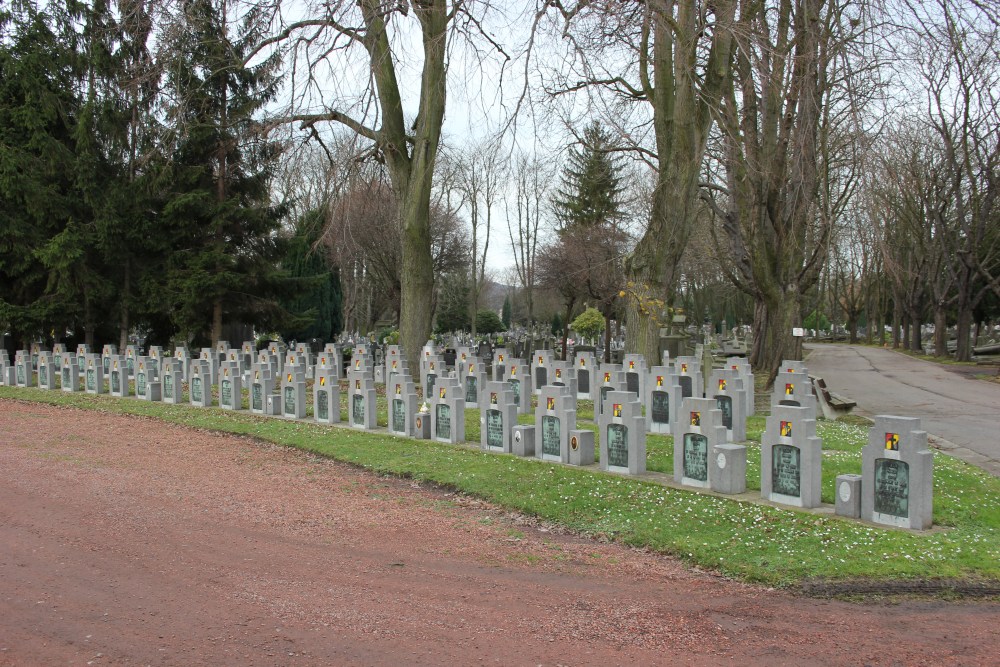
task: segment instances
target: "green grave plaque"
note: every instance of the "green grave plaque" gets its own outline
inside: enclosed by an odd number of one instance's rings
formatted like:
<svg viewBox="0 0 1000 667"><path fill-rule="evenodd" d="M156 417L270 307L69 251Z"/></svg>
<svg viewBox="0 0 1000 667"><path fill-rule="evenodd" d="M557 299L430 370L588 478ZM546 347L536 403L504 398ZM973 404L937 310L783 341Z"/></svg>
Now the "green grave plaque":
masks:
<svg viewBox="0 0 1000 667"><path fill-rule="evenodd" d="M164 375L163 382L163 386L164 392L166 396L172 396L173 392L174 380L173 373L168 373Z"/></svg>
<svg viewBox="0 0 1000 667"><path fill-rule="evenodd" d="M669 413L669 393L662 391L653 391L651 394L651 419L653 423L664 424L670 424Z"/></svg>
<svg viewBox="0 0 1000 667"><path fill-rule="evenodd" d="M202 402L202 378L197 376L192 378L191 383L191 397L192 401L197 402Z"/></svg>
<svg viewBox="0 0 1000 667"><path fill-rule="evenodd" d="M535 367L536 388L541 388L547 384L547 368L543 366Z"/></svg>
<svg viewBox="0 0 1000 667"><path fill-rule="evenodd" d="M684 477L700 481L707 481L708 475L708 441L705 435L694 433L685 433L683 443L683 465Z"/></svg>
<svg viewBox="0 0 1000 667"><path fill-rule="evenodd" d="M110 357L103 357L102 362L103 360L103 369L105 374L109 374L108 373L110 369L110 364L111 360Z"/></svg>
<svg viewBox="0 0 1000 667"><path fill-rule="evenodd" d="M722 424L726 429L731 430L732 428L732 397L724 395L716 395L715 398L718 409L722 412Z"/></svg>
<svg viewBox="0 0 1000 667"><path fill-rule="evenodd" d="M393 426L392 430L398 433L402 433L406 431L405 424L406 421L405 406L403 399L393 398L393 411L392 420Z"/></svg>
<svg viewBox="0 0 1000 667"><path fill-rule="evenodd" d="M520 379L509 379L508 382L513 390L514 400L514 406L520 407L521 394L520 389Z"/></svg>
<svg viewBox="0 0 1000 667"><path fill-rule="evenodd" d="M875 461L874 512L904 518L908 518L909 476L909 466L906 462L882 458Z"/></svg>
<svg viewBox="0 0 1000 667"><path fill-rule="evenodd" d="M330 418L329 411L329 390L321 389L316 392L317 408L317 418L326 422Z"/></svg>
<svg viewBox="0 0 1000 667"><path fill-rule="evenodd" d="M131 357L126 357L126 368L129 375L134 375L134 359Z"/></svg>
<svg viewBox="0 0 1000 667"><path fill-rule="evenodd" d="M233 407L232 384L231 380L225 379L221 381L220 390L220 405L229 407Z"/></svg>
<svg viewBox="0 0 1000 667"><path fill-rule="evenodd" d="M120 372L116 370L111 372L111 391L114 393L121 393L121 385Z"/></svg>
<svg viewBox="0 0 1000 667"><path fill-rule="evenodd" d="M365 421L365 410L364 397L360 394L354 394L352 398L352 420L354 424L364 425Z"/></svg>
<svg viewBox="0 0 1000 667"><path fill-rule="evenodd" d="M616 467L628 468L628 427L622 424L608 424L607 434L608 465Z"/></svg>
<svg viewBox="0 0 1000 667"><path fill-rule="evenodd" d="M492 448L503 449L503 413L499 410L489 408L486 412L486 443L488 447Z"/></svg>
<svg viewBox="0 0 1000 667"><path fill-rule="evenodd" d="M71 383L71 370L69 365L62 368L62 386L69 387Z"/></svg>
<svg viewBox="0 0 1000 667"><path fill-rule="evenodd" d="M256 411L263 411L263 405L262 384L258 382L251 385L251 401L252 409Z"/></svg>
<svg viewBox="0 0 1000 667"><path fill-rule="evenodd" d="M26 384L25 366L22 362L16 365L17 383L19 384Z"/></svg>
<svg viewBox="0 0 1000 667"><path fill-rule="evenodd" d="M436 406L436 437L442 439L451 439L451 417L450 406L442 403Z"/></svg>
<svg viewBox="0 0 1000 667"><path fill-rule="evenodd" d="M466 376L465 401L468 403L478 403L478 382L476 376Z"/></svg>
<svg viewBox="0 0 1000 667"><path fill-rule="evenodd" d="M549 455L559 457L561 454L560 438L561 432L560 418L546 414L542 418L542 451L543 455Z"/></svg>
<svg viewBox="0 0 1000 667"><path fill-rule="evenodd" d="M146 394L146 374L141 371L136 374L136 390L138 395L144 397Z"/></svg>
<svg viewBox="0 0 1000 667"><path fill-rule="evenodd" d="M426 377L425 401L430 399L426 398L431 396L436 383L436 379L437 375L430 372Z"/></svg>
<svg viewBox="0 0 1000 667"><path fill-rule="evenodd" d="M295 388L290 385L284 387L283 409L285 415L296 415L296 405Z"/></svg>
<svg viewBox="0 0 1000 667"><path fill-rule="evenodd" d="M88 391L96 391L96 371L92 369L88 369L86 372L86 379L87 387Z"/></svg>
<svg viewBox="0 0 1000 667"><path fill-rule="evenodd" d="M800 497L801 491L801 471L800 452L799 448L791 445L779 445L772 447L772 492L791 497Z"/></svg>

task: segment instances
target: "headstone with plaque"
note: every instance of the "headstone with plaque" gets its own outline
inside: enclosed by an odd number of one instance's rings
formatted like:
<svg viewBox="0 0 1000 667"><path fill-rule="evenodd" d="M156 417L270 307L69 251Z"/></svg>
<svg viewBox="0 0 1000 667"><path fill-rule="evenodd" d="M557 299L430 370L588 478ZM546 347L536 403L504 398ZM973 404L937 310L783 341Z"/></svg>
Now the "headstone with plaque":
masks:
<svg viewBox="0 0 1000 667"><path fill-rule="evenodd" d="M779 367L779 373L792 373L807 376L808 374L808 369L804 361L798 360L782 360L782 361Z"/></svg>
<svg viewBox="0 0 1000 667"><path fill-rule="evenodd" d="M345 377L343 370L343 357L338 345L334 344L326 344L323 351L317 356L316 365L318 369L329 369L333 374L336 379Z"/></svg>
<svg viewBox="0 0 1000 667"><path fill-rule="evenodd" d="M506 377L506 367L508 360L512 356L507 347L498 347L493 352L491 375L492 379L496 381L505 381Z"/></svg>
<svg viewBox="0 0 1000 667"><path fill-rule="evenodd" d="M76 357L71 355L66 357L63 364L60 372L61 376L61 387L62 391L71 392L77 392L81 390L81 380Z"/></svg>
<svg viewBox="0 0 1000 667"><path fill-rule="evenodd" d="M363 344L358 344L354 346L350 366L350 371L356 373L367 373L374 379L374 358L367 346Z"/></svg>
<svg viewBox="0 0 1000 667"><path fill-rule="evenodd" d="M41 343L36 341L31 343L29 348L32 371L36 372L38 365L38 359L39 355L43 350Z"/></svg>
<svg viewBox="0 0 1000 667"><path fill-rule="evenodd" d="M200 358L192 362L188 384L189 388L189 399L191 404L198 407L211 407L213 403L212 394L212 388L214 384L212 380L211 364L214 359L214 354L210 354L210 358ZM208 353L212 353L212 349L208 349Z"/></svg>
<svg viewBox="0 0 1000 667"><path fill-rule="evenodd" d="M113 344L105 344L102 349L101 358L102 367L105 377L110 377L111 357L117 355L117 346Z"/></svg>
<svg viewBox="0 0 1000 667"><path fill-rule="evenodd" d="M201 348L197 361L204 361L207 367L202 370L202 382L206 381L214 385L217 381L218 376L219 360L217 352L212 348ZM238 359L240 355L236 354L234 350L233 359L226 355L225 360L239 368L241 367Z"/></svg>
<svg viewBox="0 0 1000 667"><path fill-rule="evenodd" d="M465 402L464 389L455 378L438 377L430 403L431 415L431 438L441 442L456 443L465 442Z"/></svg>
<svg viewBox="0 0 1000 667"><path fill-rule="evenodd" d="M274 394L274 377L270 364L263 364L256 361L251 367L249 377L249 410L255 414L275 414L268 412L268 397Z"/></svg>
<svg viewBox="0 0 1000 667"><path fill-rule="evenodd" d="M162 387L162 398L164 402L177 404L181 403L183 378L182 371L182 361L176 357L163 359L161 363L160 380Z"/></svg>
<svg viewBox="0 0 1000 667"><path fill-rule="evenodd" d="M148 395L148 383L154 381L158 381L158 372L153 369L150 357L146 356L138 356L135 363L135 383L136 395L139 399L144 400L158 401L161 400L160 389L156 391L155 398Z"/></svg>
<svg viewBox="0 0 1000 667"><path fill-rule="evenodd" d="M672 368L665 366L655 366L650 369L646 384L645 404L646 408L646 427L650 433L669 434L674 420L674 411L679 409L683 398L680 385L677 381L678 376L672 372Z"/></svg>
<svg viewBox="0 0 1000 667"><path fill-rule="evenodd" d="M339 388L339 381L336 375L336 369L332 367L322 367L317 364L314 368L313 399L313 412L315 421L323 424L339 423L341 419Z"/></svg>
<svg viewBox="0 0 1000 667"><path fill-rule="evenodd" d="M219 376L219 405L222 409L237 411L242 410L242 377L237 366L231 364L227 362L220 367Z"/></svg>
<svg viewBox="0 0 1000 667"><path fill-rule="evenodd" d="M713 398L684 398L672 427L674 442L674 481L680 484L703 488L711 488L711 473L713 469L709 464L709 456L716 445L725 443L726 430L722 423L722 416Z"/></svg>
<svg viewBox="0 0 1000 667"><path fill-rule="evenodd" d="M678 377L677 383L681 385L683 398L699 398L703 397L704 380L701 373L700 361L696 357L690 356L678 356L673 364L674 372Z"/></svg>
<svg viewBox="0 0 1000 667"><path fill-rule="evenodd" d="M532 382L535 395L540 395L541 389L550 383L549 372L554 360L553 352L547 349L535 350L531 358Z"/></svg>
<svg viewBox="0 0 1000 667"><path fill-rule="evenodd" d="M454 364L457 377L461 377L464 373L464 369L469 363L474 363L485 372L485 364L482 359L478 356L478 351L472 347L466 346L456 346L456 355Z"/></svg>
<svg viewBox="0 0 1000 667"><path fill-rule="evenodd" d="M862 451L861 518L866 521L918 530L929 529L932 524L933 490L933 454L927 446L927 433L920 429L919 418L878 415L874 419L867 444Z"/></svg>
<svg viewBox="0 0 1000 667"><path fill-rule="evenodd" d="M282 409L281 416L290 419L304 419L307 413L306 396L305 364L300 355L295 355L295 359L285 365L281 380Z"/></svg>
<svg viewBox="0 0 1000 667"><path fill-rule="evenodd" d="M535 429L536 439L535 456L540 459L570 463L570 433L576 430L576 396L571 396L567 388L548 385L541 389L535 414Z"/></svg>
<svg viewBox="0 0 1000 667"><path fill-rule="evenodd" d="M31 359L30 352L26 350L20 350L15 355L15 359L14 363L16 374L16 385L19 387L32 387L36 384Z"/></svg>
<svg viewBox="0 0 1000 667"><path fill-rule="evenodd" d="M433 396L438 378L446 376L446 366L442 356L432 355L427 360L425 366L422 371L423 375L421 381L425 401L429 401Z"/></svg>
<svg viewBox="0 0 1000 667"><path fill-rule="evenodd" d="M718 407L722 414L723 425L727 428L727 440L732 443L738 443L746 440L747 404L748 399L744 386L744 381L737 371L726 369L715 369L711 375L709 387L712 396L717 402Z"/></svg>
<svg viewBox="0 0 1000 667"><path fill-rule="evenodd" d="M642 400L646 393L645 381L647 380L648 371L644 355L632 353L624 354L623 366L626 390L632 392L635 396L636 400Z"/></svg>
<svg viewBox="0 0 1000 667"><path fill-rule="evenodd" d="M765 430L761 439L761 495L765 500L806 508L818 507L821 503L822 441L816 434L815 413L804 407L779 405L772 408L772 414L767 418Z"/></svg>
<svg viewBox="0 0 1000 667"><path fill-rule="evenodd" d="M605 405L599 419L600 456L599 460L601 470L637 475L646 472L646 430L645 419L642 415L642 405L631 391L610 391L604 399Z"/></svg>
<svg viewBox="0 0 1000 667"><path fill-rule="evenodd" d="M52 348L53 364L55 370L57 374L61 374L61 370L63 363L68 357L65 344L61 343L55 343Z"/></svg>
<svg viewBox="0 0 1000 667"><path fill-rule="evenodd" d="M148 357L147 370L151 370L159 380L162 361L169 356L165 352L161 346L150 346L147 356Z"/></svg>
<svg viewBox="0 0 1000 667"><path fill-rule="evenodd" d="M9 386L16 386L16 368L11 364L6 350L0 350L0 385Z"/></svg>
<svg viewBox="0 0 1000 667"><path fill-rule="evenodd" d="M597 386L594 377L598 367L597 361L593 352L576 352L574 359L574 365L577 384L577 398L587 400L595 400L594 388Z"/></svg>
<svg viewBox="0 0 1000 667"><path fill-rule="evenodd" d="M105 394L105 386L102 360L100 355L91 353L86 356L86 366L84 372L84 388L86 393L93 394Z"/></svg>
<svg viewBox="0 0 1000 667"><path fill-rule="evenodd" d="M38 361L37 365L38 371L38 385L40 389L53 390L56 388L56 372L52 352L40 351L38 354Z"/></svg>
<svg viewBox="0 0 1000 667"><path fill-rule="evenodd" d="M396 435L411 437L415 437L415 420L418 409L418 398L415 385L409 375L398 373L393 375L387 387L388 419L388 427L390 432Z"/></svg>
<svg viewBox="0 0 1000 667"><path fill-rule="evenodd" d="M778 373L773 387L771 403L772 413L776 406L783 405L797 407L805 407L811 410L814 417L817 413L817 401L812 389L812 384L807 374L785 371Z"/></svg>
<svg viewBox="0 0 1000 667"><path fill-rule="evenodd" d="M187 379L189 376L191 362L193 358L191 353L186 346L179 346L175 348L173 357L179 364L179 376L182 381Z"/></svg>
<svg viewBox="0 0 1000 667"><path fill-rule="evenodd" d="M491 381L486 383L481 393L480 416L481 449L485 451L495 451L507 453L511 453L512 442L511 437L513 427L517 425L517 407L514 403L514 396L509 383L501 381Z"/></svg>
<svg viewBox="0 0 1000 667"><path fill-rule="evenodd" d="M368 430L374 430L377 425L376 400L376 391L372 374L363 372L356 372L352 370L348 374L347 408L349 425L354 428Z"/></svg>
<svg viewBox="0 0 1000 667"><path fill-rule="evenodd" d="M134 379L135 375L135 367L137 358L141 355L140 347L136 345L127 345L125 349L125 364L126 372L130 378Z"/></svg>
<svg viewBox="0 0 1000 667"><path fill-rule="evenodd" d="M241 346L240 352L242 357L242 367L249 370L254 362L255 363L257 359L257 351L255 341L244 341Z"/></svg>
<svg viewBox="0 0 1000 667"><path fill-rule="evenodd" d="M110 394L115 397L124 398L130 396L130 383L126 363L126 357L123 355L112 355L110 358L110 365L108 379Z"/></svg>
<svg viewBox="0 0 1000 667"><path fill-rule="evenodd" d="M743 381L744 390L747 394L747 416L755 416L755 379L749 361L744 357L727 357L725 361L724 367L738 372Z"/></svg>
<svg viewBox="0 0 1000 667"><path fill-rule="evenodd" d="M528 364L521 359L507 358L505 371L506 375L505 379L512 391L514 403L519 414L529 414L532 410L532 395L531 376Z"/></svg>
<svg viewBox="0 0 1000 667"><path fill-rule="evenodd" d="M480 404L480 395L483 387L487 381L486 368L484 363L480 361L478 357L470 356L458 366L459 371L456 375L460 378L464 392L466 408L478 408Z"/></svg>
<svg viewBox="0 0 1000 667"><path fill-rule="evenodd" d="M620 364L601 364L599 372L597 374L597 383L595 387L595 405L594 409L595 419L599 419L603 412L605 402L608 394L613 391L626 391L624 373Z"/></svg>
<svg viewBox="0 0 1000 667"><path fill-rule="evenodd" d="M78 368L81 375L84 375L86 370L86 356L92 353L89 345L85 344L78 344L75 353Z"/></svg>
<svg viewBox="0 0 1000 667"><path fill-rule="evenodd" d="M561 387L567 387L574 400L578 397L577 379L576 381L575 368L571 362L554 361L550 370L550 385Z"/></svg>

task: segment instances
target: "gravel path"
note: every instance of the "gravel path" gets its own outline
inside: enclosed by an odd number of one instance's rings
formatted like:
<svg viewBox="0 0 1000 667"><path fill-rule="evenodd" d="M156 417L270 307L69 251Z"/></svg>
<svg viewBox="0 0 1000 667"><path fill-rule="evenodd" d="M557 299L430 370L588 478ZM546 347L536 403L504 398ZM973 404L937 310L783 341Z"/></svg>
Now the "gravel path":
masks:
<svg viewBox="0 0 1000 667"><path fill-rule="evenodd" d="M254 441L166 425L158 421L0 400L0 665L98 665L567 664L763 664L996 665L1000 605L909 602L896 605L863 605L801 598L736 583L693 570L672 559L562 534L486 504Z"/></svg>

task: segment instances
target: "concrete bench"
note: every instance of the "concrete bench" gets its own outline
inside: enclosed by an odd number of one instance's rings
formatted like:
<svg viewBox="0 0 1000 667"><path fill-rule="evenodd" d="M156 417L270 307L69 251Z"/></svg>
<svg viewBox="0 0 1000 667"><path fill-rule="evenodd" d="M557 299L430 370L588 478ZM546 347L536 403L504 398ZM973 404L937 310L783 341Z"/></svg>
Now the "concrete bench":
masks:
<svg viewBox="0 0 1000 667"><path fill-rule="evenodd" d="M814 394L816 395L824 416L828 419L835 419L839 417L850 413L857 404L856 402L834 393L830 392L823 378L819 377L809 376L813 386Z"/></svg>

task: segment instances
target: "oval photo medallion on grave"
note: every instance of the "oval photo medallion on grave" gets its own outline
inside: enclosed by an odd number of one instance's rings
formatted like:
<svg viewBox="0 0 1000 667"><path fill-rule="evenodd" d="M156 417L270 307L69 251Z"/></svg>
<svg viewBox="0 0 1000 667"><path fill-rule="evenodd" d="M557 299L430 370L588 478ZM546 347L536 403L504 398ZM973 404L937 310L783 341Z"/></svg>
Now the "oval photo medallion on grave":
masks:
<svg viewBox="0 0 1000 667"><path fill-rule="evenodd" d="M578 450L579 445L577 436L572 436L571 439L570 445L572 450L574 451Z"/></svg>

